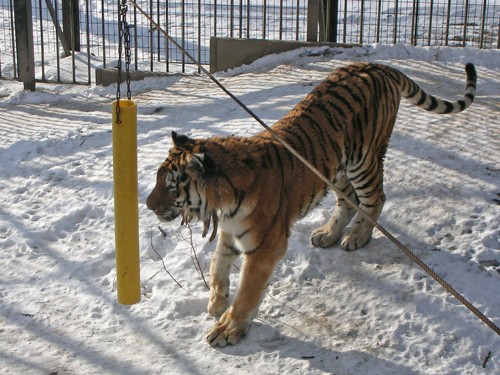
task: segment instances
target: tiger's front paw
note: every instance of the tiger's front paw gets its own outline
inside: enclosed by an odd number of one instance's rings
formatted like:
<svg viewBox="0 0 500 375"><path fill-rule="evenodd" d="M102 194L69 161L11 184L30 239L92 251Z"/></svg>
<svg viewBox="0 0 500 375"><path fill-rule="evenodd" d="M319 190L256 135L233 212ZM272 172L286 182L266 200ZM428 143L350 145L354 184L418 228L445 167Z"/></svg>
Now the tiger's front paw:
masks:
<svg viewBox="0 0 500 375"><path fill-rule="evenodd" d="M349 233L344 236L341 241L340 245L343 250L351 251L356 250L366 245L371 239L371 231L367 233Z"/></svg>
<svg viewBox="0 0 500 375"><path fill-rule="evenodd" d="M219 295L214 293L214 294L210 296L210 299L208 305L208 311L210 315L214 317L218 317L222 315L226 309L229 301L228 295L223 295L225 296Z"/></svg>
<svg viewBox="0 0 500 375"><path fill-rule="evenodd" d="M224 347L228 345L228 344L233 345L238 343L246 334L248 330L248 322L239 322L232 318L230 310L228 311L222 315L220 321L214 325L210 331L207 334L206 338L208 343L213 347Z"/></svg>
<svg viewBox="0 0 500 375"><path fill-rule="evenodd" d="M340 239L341 231L337 231L331 228L327 225L325 225L319 228L318 228L311 233L311 242L314 246L324 248L330 247Z"/></svg>

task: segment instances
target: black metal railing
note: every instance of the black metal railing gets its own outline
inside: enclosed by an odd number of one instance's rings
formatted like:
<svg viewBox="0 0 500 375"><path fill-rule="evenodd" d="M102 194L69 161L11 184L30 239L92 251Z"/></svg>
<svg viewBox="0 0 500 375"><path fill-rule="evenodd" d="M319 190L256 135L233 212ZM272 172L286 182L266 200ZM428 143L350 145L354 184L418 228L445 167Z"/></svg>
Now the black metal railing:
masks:
<svg viewBox="0 0 500 375"><path fill-rule="evenodd" d="M224 37L306 41L314 40L354 44L378 43L429 46L435 45L500 49L500 0L320 0L137 0L138 4L172 37L204 65L209 63L209 42L211 36ZM118 0L0 0L0 78L17 79L25 59L19 53L18 43L24 39L33 44L34 64L34 77L36 81L87 83L93 82L93 67L112 68L116 66L118 51ZM129 3L128 21L132 26L132 69L158 71L187 71L190 66L179 51ZM23 2L31 5L31 19L16 18L15 5ZM32 34L23 30L31 23Z"/></svg>
<svg viewBox="0 0 500 375"><path fill-rule="evenodd" d="M492 49L500 49L500 1L478 0L480 1L422 0L403 1L399 0L351 1L344 0L338 1L339 9L337 41L345 43L371 43L402 44L426 46L439 45L464 47L468 46L473 47Z"/></svg>

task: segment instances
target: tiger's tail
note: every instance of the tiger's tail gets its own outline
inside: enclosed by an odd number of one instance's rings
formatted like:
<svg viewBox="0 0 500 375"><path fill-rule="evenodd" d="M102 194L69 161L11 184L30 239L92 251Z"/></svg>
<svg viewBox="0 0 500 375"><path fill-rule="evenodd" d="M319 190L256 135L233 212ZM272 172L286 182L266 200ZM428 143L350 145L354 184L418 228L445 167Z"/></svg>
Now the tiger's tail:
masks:
<svg viewBox="0 0 500 375"><path fill-rule="evenodd" d="M465 69L467 78L466 87L466 92L462 100L450 101L437 98L427 93L422 89L413 81L405 75L402 81L402 96L408 100L411 103L428 111L441 114L455 113L463 111L471 105L474 99L476 90L477 75L474 65L471 63L467 63Z"/></svg>

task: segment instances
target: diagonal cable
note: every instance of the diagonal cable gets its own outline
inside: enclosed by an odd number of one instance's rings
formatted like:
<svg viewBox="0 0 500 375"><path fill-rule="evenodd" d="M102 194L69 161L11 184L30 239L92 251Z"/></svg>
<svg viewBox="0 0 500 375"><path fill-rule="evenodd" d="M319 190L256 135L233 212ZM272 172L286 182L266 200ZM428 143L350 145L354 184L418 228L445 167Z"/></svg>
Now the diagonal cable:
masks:
<svg viewBox="0 0 500 375"><path fill-rule="evenodd" d="M230 97L273 136L280 143L315 174L331 189L343 199L392 242L407 256L440 284L459 301L494 331L500 337L500 327L487 317L477 308L419 258L419 257L397 239L386 229L376 221L371 218L368 214L353 202L327 178L313 165L293 148L289 143L284 140L268 125L249 108L238 98L222 85L222 83L216 78L179 44L157 23L139 6L134 1L130 0L134 7L174 45L206 75L225 93Z"/></svg>

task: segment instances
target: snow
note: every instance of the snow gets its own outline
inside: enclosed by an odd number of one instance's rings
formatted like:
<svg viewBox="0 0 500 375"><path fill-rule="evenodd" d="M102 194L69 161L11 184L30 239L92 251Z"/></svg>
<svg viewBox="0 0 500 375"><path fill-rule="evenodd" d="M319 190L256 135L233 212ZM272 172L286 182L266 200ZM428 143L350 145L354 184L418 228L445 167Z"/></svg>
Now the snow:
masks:
<svg viewBox="0 0 500 375"><path fill-rule="evenodd" d="M286 257L277 268L258 315L245 338L237 345L214 350L205 342L204 333L215 323L206 310L209 292L195 266L194 253L208 279L208 264L215 245L201 238L201 225L194 224L191 232L176 221L169 225L160 224L144 203L155 182L156 170L169 150L171 129L199 137L239 133L247 136L260 131L259 125L205 77L175 75L132 82L133 99L138 102L138 133L140 245L142 302L131 306L120 305L116 299L111 132L111 105L117 87L47 85L38 83L36 92L24 92L20 83L0 80L1 127L0 132L1 207L0 212L0 374L277 374L500 374L500 338L489 328L405 256L377 230L368 246L355 252L344 252L337 246L327 250L311 247L309 233L327 219L334 198L330 195L294 227ZM402 101L386 162L385 189L388 198L380 222L499 326L500 322L500 119L500 50L487 50L373 45L342 49L324 47L298 50L265 57L250 65L217 75L224 85L270 124L282 116L333 69L352 61L379 61L402 69L432 94L452 99L463 95L465 85L464 62L475 62L479 77L476 102L462 114L445 116L429 114ZM238 271L236 266L231 276L233 296L237 285Z"/></svg>

